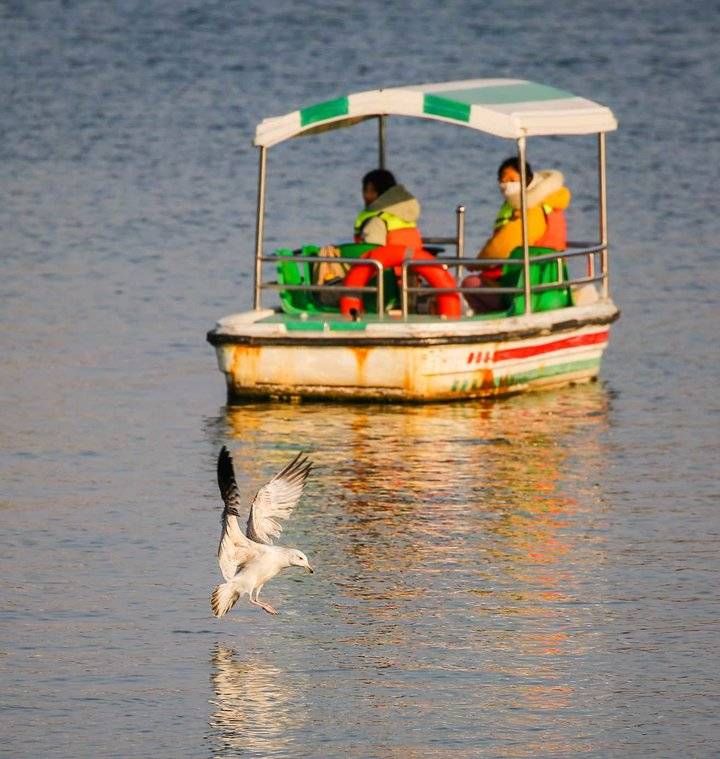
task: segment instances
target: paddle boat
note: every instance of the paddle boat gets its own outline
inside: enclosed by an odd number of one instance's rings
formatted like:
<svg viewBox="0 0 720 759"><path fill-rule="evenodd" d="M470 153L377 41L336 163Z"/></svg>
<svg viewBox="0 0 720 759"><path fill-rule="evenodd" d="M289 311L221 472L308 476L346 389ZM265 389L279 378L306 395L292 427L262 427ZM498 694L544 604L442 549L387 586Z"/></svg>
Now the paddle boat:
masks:
<svg viewBox="0 0 720 759"><path fill-rule="evenodd" d="M221 318L207 334L226 380L229 403L244 398L296 398L428 402L493 397L596 380L612 323L620 314L609 293L606 185L606 134L618 126L609 108L552 86L514 79L476 79L464 81L388 88L352 94L264 120L256 127L255 144L259 149L253 309ZM502 310L474 314L464 296L487 292L484 285L463 288L463 274L470 265L498 266L498 260L465 257L465 207L458 204L451 236L422 237L423 249L350 243L339 245L340 257L323 255L319 245L298 244L267 251L264 241L268 150L298 136L316 135L371 119L377 119L379 166L385 167L386 119L394 116L415 117L479 131L514 142L521 169L520 215L523 241L502 263L502 275L491 292L502 296ZM524 172L529 137L590 135L597 142L597 241L568 243L563 251L534 247L528 243L528 203ZM347 273L337 284L319 284L313 274L321 263L343 264Z"/></svg>

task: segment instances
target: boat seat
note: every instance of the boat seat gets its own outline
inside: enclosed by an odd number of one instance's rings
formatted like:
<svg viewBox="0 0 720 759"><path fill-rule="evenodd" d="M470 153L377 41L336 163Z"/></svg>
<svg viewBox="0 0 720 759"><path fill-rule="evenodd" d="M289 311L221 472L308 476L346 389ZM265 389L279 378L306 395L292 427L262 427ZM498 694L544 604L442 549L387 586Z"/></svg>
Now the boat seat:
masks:
<svg viewBox="0 0 720 759"><path fill-rule="evenodd" d="M278 283L290 285L313 285L312 266L310 262L293 260L294 256L310 257L318 255L320 247L316 245L305 245L298 249L281 248L274 251L274 255L288 258L277 263ZM311 313L339 313L339 306L323 304L318 301L313 291L291 290L281 290L279 294L282 310L288 314ZM397 282L393 271L390 269L384 272L385 309L396 307L400 300ZM373 244L361 243L346 243L338 246L343 258L360 258L363 254L377 246ZM377 313L376 297L374 293L365 293L364 304L366 313Z"/></svg>
<svg viewBox="0 0 720 759"><path fill-rule="evenodd" d="M532 312L539 312L567 307L572 305L571 289L565 285L560 287L531 294L531 302ZM530 280L532 285L560 283L558 275L560 259L556 259L530 264ZM502 274L498 282L501 287L524 287L524 268L520 266L504 266ZM525 297L523 293L508 296L507 316L517 316L525 313ZM558 252L550 248L530 246L529 253L531 257L550 254ZM523 247L517 247L511 252L509 259L523 259ZM562 266L562 282L566 283L568 279L568 271L564 260Z"/></svg>
<svg viewBox="0 0 720 759"><path fill-rule="evenodd" d="M281 248L274 251L274 255L288 257L288 261L280 261L277 265L278 283L288 285L312 285L312 274L311 265L307 262L293 260L293 256L308 256L317 255L320 247L313 245L308 245L294 251L288 248ZM321 310L313 297L312 291L292 290L280 290L279 295L282 309L287 314L313 313Z"/></svg>

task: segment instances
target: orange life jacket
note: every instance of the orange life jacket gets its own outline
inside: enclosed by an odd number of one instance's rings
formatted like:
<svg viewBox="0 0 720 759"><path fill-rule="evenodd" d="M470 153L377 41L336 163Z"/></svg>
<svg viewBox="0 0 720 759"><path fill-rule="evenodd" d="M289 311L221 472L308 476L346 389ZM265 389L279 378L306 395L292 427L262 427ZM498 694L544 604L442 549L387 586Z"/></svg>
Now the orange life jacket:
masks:
<svg viewBox="0 0 720 759"><path fill-rule="evenodd" d="M407 227L404 228L389 230L387 234L386 245L400 245L415 250L419 250L423 248L423 244L421 234L417 227Z"/></svg>
<svg viewBox="0 0 720 759"><path fill-rule="evenodd" d="M354 242L359 243L364 241L361 233L363 224L371 218L376 216L383 220L387 228L386 245L401 245L414 250L422 249L423 245L420 233L416 225L410 222L405 221L387 212L365 212L359 214L355 226Z"/></svg>
<svg viewBox="0 0 720 759"><path fill-rule="evenodd" d="M550 248L557 251L562 251L566 249L567 245L567 224L564 210L553 208L548 212L545 208L546 229L542 236L534 242L532 246Z"/></svg>

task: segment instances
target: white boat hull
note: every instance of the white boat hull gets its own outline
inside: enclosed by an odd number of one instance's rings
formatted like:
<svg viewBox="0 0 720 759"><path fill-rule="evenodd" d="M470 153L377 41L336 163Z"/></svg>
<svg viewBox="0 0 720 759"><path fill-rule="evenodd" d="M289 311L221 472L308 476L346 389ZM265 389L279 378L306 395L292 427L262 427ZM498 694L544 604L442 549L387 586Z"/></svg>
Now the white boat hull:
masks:
<svg viewBox="0 0 720 759"><path fill-rule="evenodd" d="M226 378L229 399L286 397L425 402L491 397L591 381L598 377L602 356L609 338L609 324L619 316L616 308L610 301L590 306L494 320L433 321L416 323L389 321L370 323L357 329L339 321L309 324L267 318L273 311L248 312L223 319L207 337L216 348L219 366Z"/></svg>

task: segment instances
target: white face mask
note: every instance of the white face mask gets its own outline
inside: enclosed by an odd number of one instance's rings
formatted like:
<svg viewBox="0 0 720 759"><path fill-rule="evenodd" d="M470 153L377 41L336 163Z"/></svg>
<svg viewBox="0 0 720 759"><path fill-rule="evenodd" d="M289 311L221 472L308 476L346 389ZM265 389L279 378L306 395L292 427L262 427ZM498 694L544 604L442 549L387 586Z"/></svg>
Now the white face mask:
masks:
<svg viewBox="0 0 720 759"><path fill-rule="evenodd" d="M499 184L500 190L502 195L506 198L512 196L516 196L520 194L521 185L519 181L512 181L510 182L504 182Z"/></svg>

